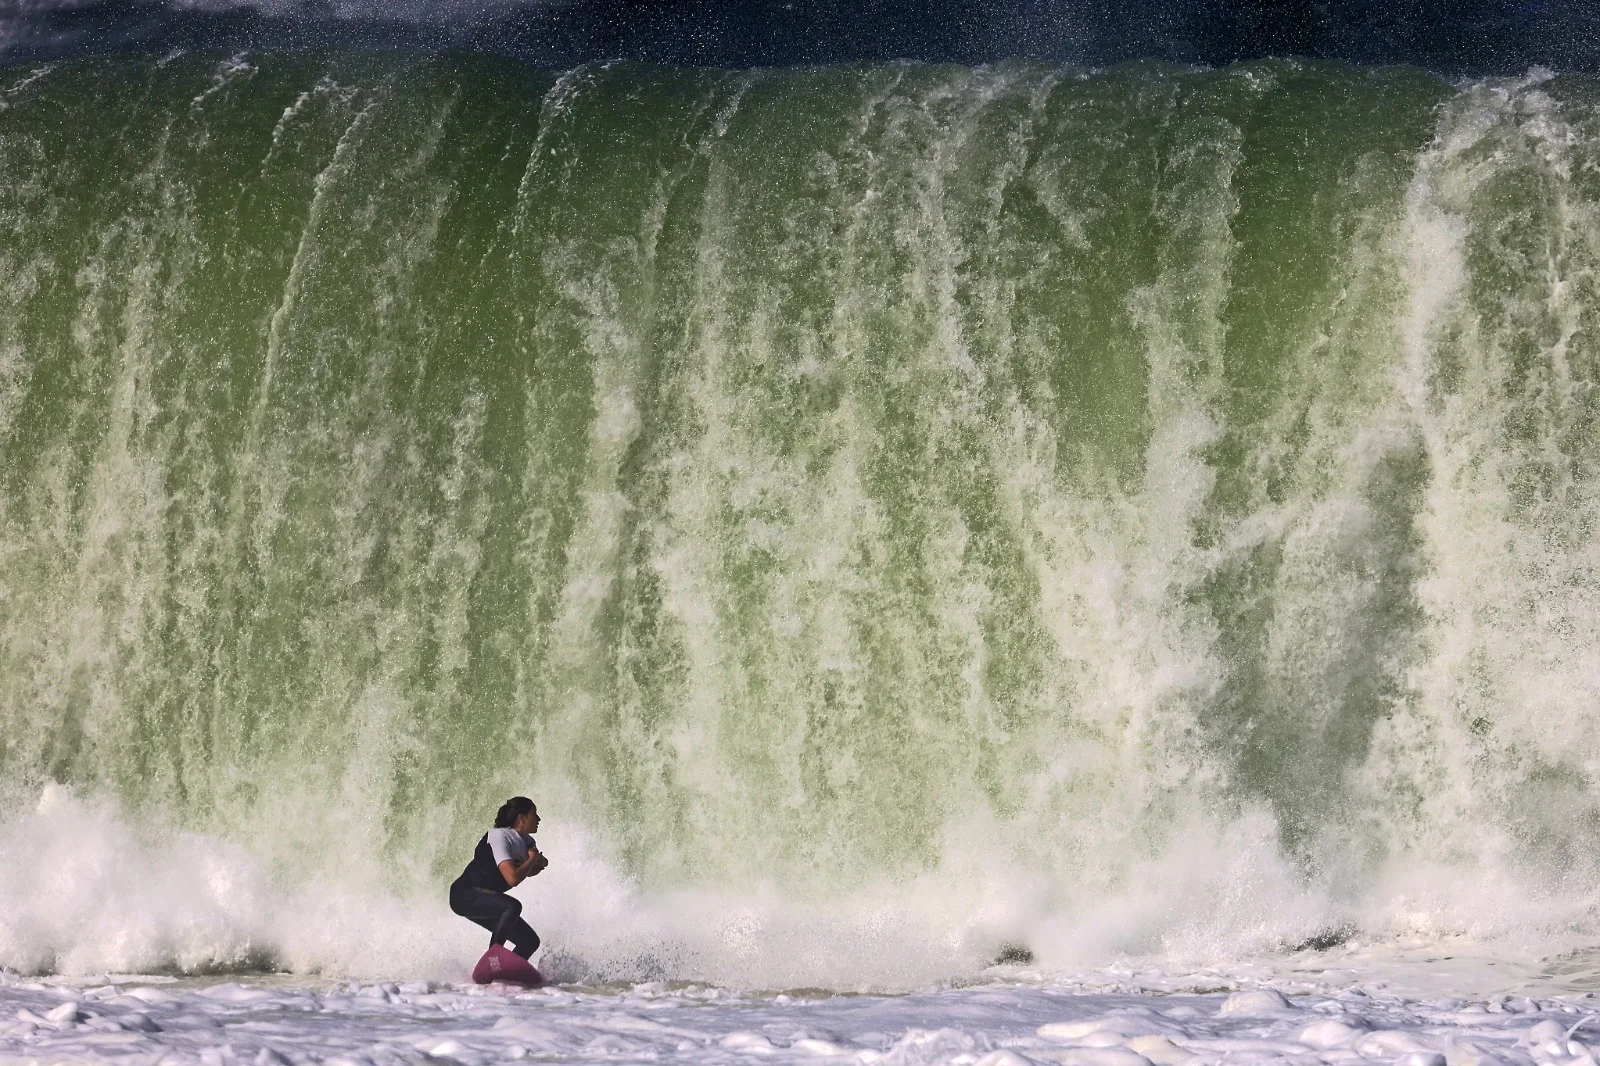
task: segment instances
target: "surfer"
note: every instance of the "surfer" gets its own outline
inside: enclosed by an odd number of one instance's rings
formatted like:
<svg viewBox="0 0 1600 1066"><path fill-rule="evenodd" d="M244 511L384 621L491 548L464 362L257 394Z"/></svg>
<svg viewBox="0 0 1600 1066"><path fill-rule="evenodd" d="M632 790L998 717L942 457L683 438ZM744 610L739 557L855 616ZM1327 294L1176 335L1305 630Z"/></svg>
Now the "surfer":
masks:
<svg viewBox="0 0 1600 1066"><path fill-rule="evenodd" d="M493 827L479 840L472 859L450 888L449 900L452 911L491 931L491 949L511 941L515 954L528 960L540 944L539 936L521 917L521 902L506 894L509 889L544 870L549 861L537 849L531 834L537 830L540 820L533 800L518 796L501 805Z"/></svg>

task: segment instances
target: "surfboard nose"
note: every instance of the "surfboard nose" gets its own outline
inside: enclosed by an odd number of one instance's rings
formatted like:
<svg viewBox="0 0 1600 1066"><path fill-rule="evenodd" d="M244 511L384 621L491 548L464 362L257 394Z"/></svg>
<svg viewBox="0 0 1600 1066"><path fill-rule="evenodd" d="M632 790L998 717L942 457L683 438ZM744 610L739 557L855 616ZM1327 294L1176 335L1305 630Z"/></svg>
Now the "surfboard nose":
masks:
<svg viewBox="0 0 1600 1066"><path fill-rule="evenodd" d="M498 981L512 983L528 987L539 987L546 983L541 973L526 960L503 946L496 945L489 948L479 960L472 973L472 980L478 984L487 984Z"/></svg>

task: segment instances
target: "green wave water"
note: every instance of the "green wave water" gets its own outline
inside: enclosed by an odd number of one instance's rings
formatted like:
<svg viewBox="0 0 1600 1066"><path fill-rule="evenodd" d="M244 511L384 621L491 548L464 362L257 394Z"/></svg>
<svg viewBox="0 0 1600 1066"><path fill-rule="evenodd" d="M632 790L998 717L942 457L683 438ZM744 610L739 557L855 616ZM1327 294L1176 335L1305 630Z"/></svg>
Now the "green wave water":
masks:
<svg viewBox="0 0 1600 1066"><path fill-rule="evenodd" d="M1600 83L1584 75L1451 84L1417 70L1271 61L1224 69L870 66L741 72L594 64L558 75L491 59L330 54L99 60L0 69L0 776L13 829L59 787L143 826L199 832L249 851L271 885L346 884L432 905L505 795L533 793L550 823L630 891L746 902L746 918L677 932L703 960L757 950L778 914L820 907L878 930L899 899L927 949L974 965L1011 940L1052 962L1125 953L1247 953L1338 928L1535 941L1593 934L1600 839L1600 296ZM0 965L225 965L263 949L294 965L362 968L359 945L332 961L259 932L101 949L0 918ZM573 925L566 936L596 957L627 951Z"/></svg>

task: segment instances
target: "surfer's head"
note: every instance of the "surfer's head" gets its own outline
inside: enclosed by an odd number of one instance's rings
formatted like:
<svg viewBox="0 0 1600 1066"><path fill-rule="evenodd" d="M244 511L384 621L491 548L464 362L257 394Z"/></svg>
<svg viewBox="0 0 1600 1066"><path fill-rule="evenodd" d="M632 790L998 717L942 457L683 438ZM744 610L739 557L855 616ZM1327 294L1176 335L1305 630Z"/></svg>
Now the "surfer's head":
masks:
<svg viewBox="0 0 1600 1066"><path fill-rule="evenodd" d="M512 798L502 805L497 814L494 824L494 828L513 828L522 833L529 834L535 832L539 823L539 818L536 807L532 800L526 797L519 796Z"/></svg>

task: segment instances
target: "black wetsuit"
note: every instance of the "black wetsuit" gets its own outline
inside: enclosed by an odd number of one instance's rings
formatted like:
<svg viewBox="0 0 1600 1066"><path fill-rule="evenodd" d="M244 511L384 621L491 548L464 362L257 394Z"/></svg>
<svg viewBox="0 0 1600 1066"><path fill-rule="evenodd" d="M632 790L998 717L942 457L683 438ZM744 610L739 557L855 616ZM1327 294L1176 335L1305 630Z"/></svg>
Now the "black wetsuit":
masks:
<svg viewBox="0 0 1600 1066"><path fill-rule="evenodd" d="M514 953L528 959L540 944L539 936L521 917L521 902L506 894L509 888L501 871L495 862L486 834L478 843L473 858L450 887L449 902L453 912L491 931L491 946L512 942Z"/></svg>

